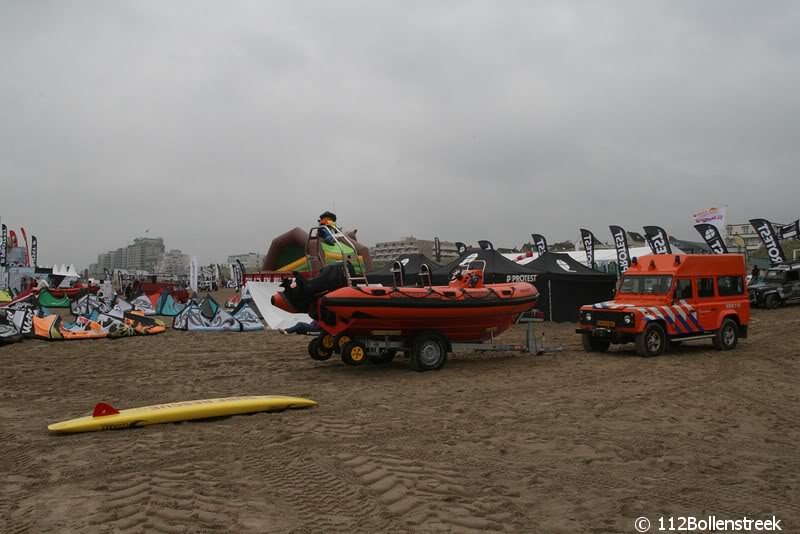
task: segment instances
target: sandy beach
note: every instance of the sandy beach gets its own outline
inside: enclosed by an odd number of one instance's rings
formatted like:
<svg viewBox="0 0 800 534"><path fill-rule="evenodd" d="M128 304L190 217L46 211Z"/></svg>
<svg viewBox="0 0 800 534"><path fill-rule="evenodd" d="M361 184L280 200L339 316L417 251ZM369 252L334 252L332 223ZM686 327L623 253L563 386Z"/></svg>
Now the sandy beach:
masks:
<svg viewBox="0 0 800 534"><path fill-rule="evenodd" d="M673 354L647 360L636 356L632 346L618 347L603 355L583 353L572 324L539 324L549 344L562 343L562 353L537 356L456 354L440 372L414 373L403 358L384 366L347 367L338 359L314 363L305 352L309 338L268 331L243 334L208 334L171 331L155 337L76 342L27 341L0 349L1 424L0 531L7 533L90 532L136 533L231 532L245 533L400 532L633 532L636 517L696 516L780 518L785 532L800 532L800 389L799 306L772 311L754 310L750 337L731 353L716 352L705 342L676 348ZM318 401L318 408L125 430L60 436L47 434L48 423L85 415L101 400L123 408L190 399L263 394L301 395ZM524 331L517 327L503 337L520 339Z"/></svg>

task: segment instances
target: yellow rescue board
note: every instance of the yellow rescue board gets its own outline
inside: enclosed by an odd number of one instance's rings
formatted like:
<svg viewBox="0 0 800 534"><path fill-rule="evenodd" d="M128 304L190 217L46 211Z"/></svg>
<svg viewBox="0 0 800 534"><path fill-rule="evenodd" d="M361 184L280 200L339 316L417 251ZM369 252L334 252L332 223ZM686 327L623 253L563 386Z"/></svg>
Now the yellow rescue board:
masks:
<svg viewBox="0 0 800 534"><path fill-rule="evenodd" d="M261 412L281 411L291 408L303 408L315 406L316 402L305 398L282 396L244 396L238 397L219 398L187 401L120 410L101 403L96 406L94 415L55 423L48 426L49 431L55 433L71 433L131 428L156 424Z"/></svg>

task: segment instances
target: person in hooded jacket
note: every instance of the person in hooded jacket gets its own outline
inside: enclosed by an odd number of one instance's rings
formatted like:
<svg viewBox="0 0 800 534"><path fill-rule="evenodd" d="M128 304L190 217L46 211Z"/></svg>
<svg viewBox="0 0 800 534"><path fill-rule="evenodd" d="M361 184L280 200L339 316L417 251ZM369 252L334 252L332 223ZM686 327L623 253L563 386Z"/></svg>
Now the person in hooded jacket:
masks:
<svg viewBox="0 0 800 534"><path fill-rule="evenodd" d="M335 245L336 241L332 229L336 229L336 215L330 211L326 211L319 216L318 222L319 226L318 235L327 245Z"/></svg>

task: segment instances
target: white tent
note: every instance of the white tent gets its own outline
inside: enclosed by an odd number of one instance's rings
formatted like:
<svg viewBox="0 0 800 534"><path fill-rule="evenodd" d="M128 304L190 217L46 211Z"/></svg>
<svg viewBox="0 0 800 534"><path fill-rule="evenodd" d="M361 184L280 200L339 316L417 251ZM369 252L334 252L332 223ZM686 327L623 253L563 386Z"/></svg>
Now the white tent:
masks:
<svg viewBox="0 0 800 534"><path fill-rule="evenodd" d="M260 282L248 281L245 286L243 295L248 295L254 302L264 320L271 329L283 329L291 327L300 322L310 323L313 320L306 314L292 314L273 306L271 302L271 297L282 290L279 282Z"/></svg>

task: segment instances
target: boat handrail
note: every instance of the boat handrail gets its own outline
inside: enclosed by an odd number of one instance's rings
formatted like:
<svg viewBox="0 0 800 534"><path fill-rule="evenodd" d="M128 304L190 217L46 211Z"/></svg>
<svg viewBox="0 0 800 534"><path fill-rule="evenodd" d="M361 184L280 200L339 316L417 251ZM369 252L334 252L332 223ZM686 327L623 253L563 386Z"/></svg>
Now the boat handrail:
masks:
<svg viewBox="0 0 800 534"><path fill-rule="evenodd" d="M430 287L432 286L432 281L431 272L429 266L425 263L421 263L420 268L418 275L420 279L420 283L424 286L426 286L426 277L427 279L427 286Z"/></svg>
<svg viewBox="0 0 800 534"><path fill-rule="evenodd" d="M352 242L341 230L334 226L324 226L330 233L339 249L340 255L348 285L353 286L362 283L368 285L369 283L366 276L366 264L359 259L358 251ZM310 263L312 257L309 251L309 245L312 238L317 237L318 249L321 248L319 232L321 226L311 228L306 246L306 255ZM352 276L347 266L348 263L353 264L353 259L361 270L361 276ZM353 251L353 254L346 254L343 247L343 243ZM313 259L319 259L319 256L313 256Z"/></svg>
<svg viewBox="0 0 800 534"><path fill-rule="evenodd" d="M390 270L393 275L394 286L400 287L404 286L404 267L400 261L394 261L391 269Z"/></svg>

